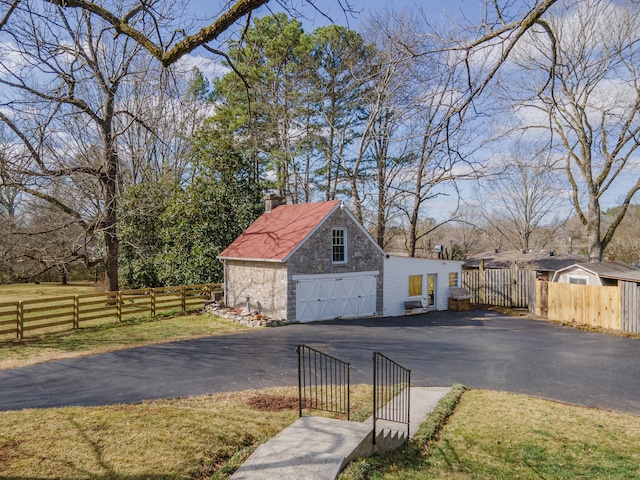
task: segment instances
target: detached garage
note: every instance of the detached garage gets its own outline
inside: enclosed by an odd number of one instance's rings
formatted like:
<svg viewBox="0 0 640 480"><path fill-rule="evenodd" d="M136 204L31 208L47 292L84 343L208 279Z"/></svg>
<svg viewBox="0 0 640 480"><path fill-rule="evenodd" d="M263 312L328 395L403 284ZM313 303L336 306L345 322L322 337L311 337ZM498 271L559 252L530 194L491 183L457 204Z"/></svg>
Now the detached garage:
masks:
<svg viewBox="0 0 640 480"><path fill-rule="evenodd" d="M307 321L382 315L383 307L383 274L385 253L340 201L285 205L280 205L282 198L271 195L265 198L266 212L244 231L219 257L224 263L224 293L227 306L258 311L272 318L303 322Z"/></svg>

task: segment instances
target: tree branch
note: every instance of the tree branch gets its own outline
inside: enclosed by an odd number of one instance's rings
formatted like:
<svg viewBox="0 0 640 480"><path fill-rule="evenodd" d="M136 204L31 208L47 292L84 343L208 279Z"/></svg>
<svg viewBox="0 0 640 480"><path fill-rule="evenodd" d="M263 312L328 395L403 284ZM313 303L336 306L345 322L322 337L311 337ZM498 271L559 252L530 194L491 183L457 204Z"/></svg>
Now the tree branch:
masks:
<svg viewBox="0 0 640 480"><path fill-rule="evenodd" d="M128 23L134 15L130 11L121 19L105 8L89 0L45 0L52 4L64 7L80 8L98 16L112 25L117 32L128 36L137 42L148 51L166 67L173 64L181 57L199 47L215 39L229 28L235 22L255 9L267 3L270 0L239 0L211 24L192 35L186 36L169 50L165 50L162 46L156 44L146 35L132 26Z"/></svg>

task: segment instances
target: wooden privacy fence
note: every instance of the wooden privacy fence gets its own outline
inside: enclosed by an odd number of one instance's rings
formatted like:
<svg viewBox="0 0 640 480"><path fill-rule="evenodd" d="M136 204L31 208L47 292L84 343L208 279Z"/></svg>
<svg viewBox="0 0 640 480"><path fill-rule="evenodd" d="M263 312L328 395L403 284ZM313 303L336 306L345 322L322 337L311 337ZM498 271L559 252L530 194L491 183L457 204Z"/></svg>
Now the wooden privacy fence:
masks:
<svg viewBox="0 0 640 480"><path fill-rule="evenodd" d="M535 273L515 267L510 269L479 269L462 271L462 284L472 297L472 303L490 305L523 308L528 306L530 294L531 279L535 279Z"/></svg>
<svg viewBox="0 0 640 480"><path fill-rule="evenodd" d="M210 298L212 292L221 292L221 283L169 287L151 288L93 294L89 294L0 303L0 335L14 335L18 338L24 338L25 332L56 328L65 329L75 329L94 323L120 322L124 318L140 315L149 315L153 316L162 311L179 310L183 313L189 309L202 308L204 301Z"/></svg>
<svg viewBox="0 0 640 480"><path fill-rule="evenodd" d="M610 329L621 330L621 308L622 304L621 291L618 286L595 286L537 281L536 286L536 315L557 321L569 322Z"/></svg>
<svg viewBox="0 0 640 480"><path fill-rule="evenodd" d="M619 287L621 291L621 327L622 331L640 334L640 285L634 282L619 281Z"/></svg>

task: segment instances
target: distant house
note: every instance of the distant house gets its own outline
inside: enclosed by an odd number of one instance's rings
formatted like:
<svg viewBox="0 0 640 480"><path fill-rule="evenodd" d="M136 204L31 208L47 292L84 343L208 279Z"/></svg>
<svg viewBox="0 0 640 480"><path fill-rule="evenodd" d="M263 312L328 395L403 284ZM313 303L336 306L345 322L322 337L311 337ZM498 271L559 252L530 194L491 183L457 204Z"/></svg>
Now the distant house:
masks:
<svg viewBox="0 0 640 480"><path fill-rule="evenodd" d="M515 265L522 270L535 271L537 280L550 280L555 272L568 266L584 261L585 257L580 255L572 254L556 254L552 252L492 251L470 256L464 262L463 269L468 270L478 269L482 268L487 269L507 269L511 268Z"/></svg>
<svg viewBox="0 0 640 480"><path fill-rule="evenodd" d="M461 262L394 257L387 255L366 230L340 201L282 205L280 197L268 196L265 200L266 211L219 255L224 264L224 293L226 306L247 310L256 310L272 318L303 322L329 319L404 314L404 300L422 300L428 310L446 310L449 285L460 286Z"/></svg>
<svg viewBox="0 0 640 480"><path fill-rule="evenodd" d="M579 263L568 266L557 271L553 276L552 281L559 283L579 284L597 286L617 286L619 281L633 282L640 283L640 270L617 260L612 262L584 263Z"/></svg>

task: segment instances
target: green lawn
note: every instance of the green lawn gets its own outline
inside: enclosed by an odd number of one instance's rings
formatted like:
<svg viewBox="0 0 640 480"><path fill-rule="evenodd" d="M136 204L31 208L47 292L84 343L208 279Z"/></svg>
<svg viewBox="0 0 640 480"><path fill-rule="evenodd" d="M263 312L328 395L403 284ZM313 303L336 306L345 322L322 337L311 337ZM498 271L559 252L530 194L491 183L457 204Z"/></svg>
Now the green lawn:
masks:
<svg viewBox="0 0 640 480"><path fill-rule="evenodd" d="M387 457L361 460L351 465L341 477L342 480L370 479L409 479L422 480L440 478L459 480L484 479L621 479L640 479L640 417L626 414L570 405L502 392L471 390L462 394L459 402L439 433L433 436L428 435L434 430L427 425L408 447ZM437 439L428 444L429 437Z"/></svg>
<svg viewBox="0 0 640 480"><path fill-rule="evenodd" d="M282 388L102 407L78 407L0 412L0 478L85 479L184 479L227 478L257 446L275 435L297 418L296 388ZM640 417L564 404L501 392L459 389L442 401L408 446L388 456L357 460L341 476L341 480L370 479L640 479ZM352 404L359 420L370 415L371 386L358 385L352 388Z"/></svg>
<svg viewBox="0 0 640 480"><path fill-rule="evenodd" d="M298 415L296 388L282 388L177 399L145 402L137 404L87 408L78 407L0 412L0 478L139 480L227 478L255 448L295 421ZM364 418L372 412L366 401L371 398L371 387L355 386L352 391L352 406L361 411L360 418Z"/></svg>

